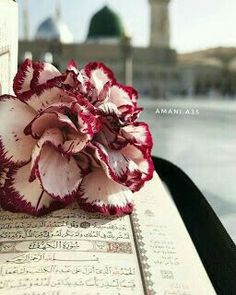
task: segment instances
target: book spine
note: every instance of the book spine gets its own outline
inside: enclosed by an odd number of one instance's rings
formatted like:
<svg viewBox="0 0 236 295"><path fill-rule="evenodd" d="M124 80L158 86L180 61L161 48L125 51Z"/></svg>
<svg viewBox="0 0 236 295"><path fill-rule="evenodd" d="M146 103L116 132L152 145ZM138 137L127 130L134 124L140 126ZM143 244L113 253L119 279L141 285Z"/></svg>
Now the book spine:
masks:
<svg viewBox="0 0 236 295"><path fill-rule="evenodd" d="M145 245L143 241L143 238L142 233L140 227L140 222L141 222L138 217L138 215L135 208L133 212L130 216L130 221L132 229L135 244L137 253L140 270L143 285L144 293L146 295L155 295L157 294L155 290L153 288L153 283L151 279L151 276L149 264L147 262L147 258L146 254Z"/></svg>

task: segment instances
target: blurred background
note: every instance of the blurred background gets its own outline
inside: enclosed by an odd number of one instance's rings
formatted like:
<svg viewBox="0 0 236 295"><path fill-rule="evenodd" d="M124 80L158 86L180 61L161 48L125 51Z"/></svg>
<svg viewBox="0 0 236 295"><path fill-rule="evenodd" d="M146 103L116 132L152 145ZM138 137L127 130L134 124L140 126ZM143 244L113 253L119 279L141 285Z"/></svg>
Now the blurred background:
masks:
<svg viewBox="0 0 236 295"><path fill-rule="evenodd" d="M192 179L204 194L235 241L236 237L236 116L236 20L235 16L236 6L235 0L197 0L106 0L69 0L40 0L19 0L19 64L26 58L51 62L62 70L70 59L76 60L81 67L90 60L101 60L111 67L120 81L134 86L140 93L140 103L145 109L141 118L150 124L154 140L153 154L169 160L181 167Z"/></svg>

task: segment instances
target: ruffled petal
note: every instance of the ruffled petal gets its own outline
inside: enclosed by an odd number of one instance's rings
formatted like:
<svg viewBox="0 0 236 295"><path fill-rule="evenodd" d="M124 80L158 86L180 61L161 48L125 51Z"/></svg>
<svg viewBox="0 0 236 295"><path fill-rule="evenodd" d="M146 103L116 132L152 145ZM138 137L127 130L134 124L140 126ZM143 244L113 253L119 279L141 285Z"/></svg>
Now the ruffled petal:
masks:
<svg viewBox="0 0 236 295"><path fill-rule="evenodd" d="M65 127L72 132L76 132L78 131L76 127L72 121L65 115L57 111L53 111L49 112L43 111L45 112L40 113L28 124L24 130L25 134L28 135L30 134L33 137L37 139L38 138L43 134L46 129L55 128L61 128Z"/></svg>
<svg viewBox="0 0 236 295"><path fill-rule="evenodd" d="M151 151L153 144L152 137L149 128L147 124L143 122L133 122L135 123L126 126L120 129L120 131L121 135L125 138L132 144L136 146L141 150L145 152L148 151L146 150Z"/></svg>
<svg viewBox="0 0 236 295"><path fill-rule="evenodd" d="M122 136L121 136L115 128L111 128L108 124L103 124L102 128L99 133L96 137L96 141L97 141L105 146L107 146L112 149L118 150L124 147L129 142Z"/></svg>
<svg viewBox="0 0 236 295"><path fill-rule="evenodd" d="M0 198L1 198L3 194L3 190L2 190L5 184L7 177L7 173L8 175L11 166L4 164L4 162L1 162L0 165L0 194L1 194Z"/></svg>
<svg viewBox="0 0 236 295"><path fill-rule="evenodd" d="M117 107L114 103L110 102L107 102L100 104L98 108L99 111L106 116L110 115L114 115L118 117L118 116L122 114L119 111Z"/></svg>
<svg viewBox="0 0 236 295"><path fill-rule="evenodd" d="M144 153L136 147L129 144L120 150L113 150L100 144L96 142L97 143L90 144L91 149L94 149L94 158L98 159L101 166L106 173L107 177L127 187L134 192L139 190L143 186L146 181L151 179L153 174L154 168L152 160L150 153Z"/></svg>
<svg viewBox="0 0 236 295"><path fill-rule="evenodd" d="M78 131L88 136L88 138L92 139L93 135L99 131L101 127L101 123L100 120L99 115L96 114L97 112L93 105L92 105L84 98L79 96L74 100L70 102L61 102L53 103L43 110L46 113L56 113L61 124L66 124L71 129L75 129L72 131ZM27 126L26 132L31 134L31 127ZM37 117L41 117L42 111L41 114ZM57 127L56 125L51 127ZM63 114L67 117L62 116ZM75 124L74 126L72 120Z"/></svg>
<svg viewBox="0 0 236 295"><path fill-rule="evenodd" d="M15 98L11 96L1 96L0 107L0 117L2 122L0 125L0 149L1 161L5 160L9 163L19 164L20 165L25 163L30 160L32 150L35 144L35 140L31 137L24 134L24 129L27 124L35 117L35 113L27 104L23 103Z"/></svg>
<svg viewBox="0 0 236 295"><path fill-rule="evenodd" d="M100 166L93 165L93 160L91 155L89 154L87 155L84 151L82 152L81 152L74 157L77 163L77 164L80 168L82 172L82 177L86 176L88 174L92 171L92 167L98 167Z"/></svg>
<svg viewBox="0 0 236 295"><path fill-rule="evenodd" d="M21 65L14 79L13 88L16 95L19 96L23 93L31 90L31 86L30 85L33 78L34 69L33 68L33 64L31 60L27 59L21 64Z"/></svg>
<svg viewBox="0 0 236 295"><path fill-rule="evenodd" d="M134 191L136 191L140 189L145 181L152 179L154 170L154 167L151 155L151 151L143 151L134 145L128 144L121 151L124 157L131 159L136 165L136 166L141 173L141 177L140 182L135 183L135 181L130 188Z"/></svg>
<svg viewBox="0 0 236 295"><path fill-rule="evenodd" d="M114 83L116 82L114 75L112 71L102 63L97 62L93 62L88 64L84 67L84 72L87 77L88 77L90 85L94 86L97 91L97 95L99 95L104 86L107 82Z"/></svg>
<svg viewBox="0 0 236 295"><path fill-rule="evenodd" d="M109 81L105 84L104 85L97 98L97 100L96 104L98 104L104 101L107 101L109 99L111 86L111 82Z"/></svg>
<svg viewBox="0 0 236 295"><path fill-rule="evenodd" d="M59 150L63 143L63 136L62 132L58 129L54 128L55 129L50 129L46 130L37 143L34 147L33 152L32 150L31 167L31 172L29 180L33 181L37 178L38 174L38 164L43 146L46 145L53 146L54 148Z"/></svg>
<svg viewBox="0 0 236 295"><path fill-rule="evenodd" d="M49 107L45 108L45 112L59 112L63 114L64 114L70 118L73 118L73 122L76 122L76 126L78 130L82 133L87 135L91 139L95 133L99 131L101 127L101 123L96 109L87 99L80 95L75 98L72 97L72 101L66 101L52 103Z"/></svg>
<svg viewBox="0 0 236 295"><path fill-rule="evenodd" d="M138 117L140 113L143 109L138 107L137 105L137 101L138 95L136 91L136 90L129 86L125 86L117 83L113 85L112 85L110 89L110 95L108 101L111 103L115 104L120 114L119 116L122 121L128 123L134 122Z"/></svg>
<svg viewBox="0 0 236 295"><path fill-rule="evenodd" d="M62 153L56 150L54 146L45 144L42 148L38 162L38 177L40 178L41 184L44 189L48 194L54 198L67 203L73 201L78 189L80 183L82 179L82 172L80 168L73 157L67 157Z"/></svg>
<svg viewBox="0 0 236 295"><path fill-rule="evenodd" d="M122 85L116 84L112 86L111 86L110 90L110 94L109 101L116 105L118 109L120 106L127 105L133 106L133 102L131 98L130 93L125 89L127 88L120 86Z"/></svg>
<svg viewBox="0 0 236 295"><path fill-rule="evenodd" d="M133 107L129 105L125 105L120 107L119 106L119 110L122 114L122 120L128 124L132 124L133 122L137 120L140 114L143 110L143 108L141 107Z"/></svg>
<svg viewBox="0 0 236 295"><path fill-rule="evenodd" d="M1 206L5 209L15 212L21 212L28 213L34 215L40 215L44 214L53 210L62 208L63 204L56 201L45 192L42 188L39 181L29 182L30 164L28 164L20 168L11 168L8 174L8 178L3 189L4 192L0 199Z"/></svg>
<svg viewBox="0 0 236 295"><path fill-rule="evenodd" d="M14 83L13 88L15 92L15 94L21 98L23 100L27 99L28 96L32 94L36 87L43 84L52 79L56 77L61 76L61 73L52 65L48 63L34 62L28 59L25 60L25 61L20 67L14 79Z"/></svg>
<svg viewBox="0 0 236 295"><path fill-rule="evenodd" d="M108 178L104 172L99 168L94 168L92 172L85 177L81 183L79 190L80 195L78 199L78 203L82 209L91 212L100 212L107 215L114 215L118 216L131 213L133 209L133 195L131 191L123 185L119 184Z"/></svg>
<svg viewBox="0 0 236 295"><path fill-rule="evenodd" d="M143 185L142 176L142 172L133 160L128 158L122 154L122 150L113 150L100 144L96 142L90 145L95 149L94 157L99 160L101 166L106 173L107 177L115 181L128 187L133 189L133 187L138 188Z"/></svg>
<svg viewBox="0 0 236 295"><path fill-rule="evenodd" d="M67 140L65 141L62 146L62 150L68 155L75 155L82 151L84 149L89 140L89 136L84 134L81 134L77 133L74 137L76 138L69 140Z"/></svg>
<svg viewBox="0 0 236 295"><path fill-rule="evenodd" d="M101 125L99 120L94 116L90 114L86 114L82 112L78 114L78 128L81 133L85 134L91 139L93 138L94 134L98 132L100 129Z"/></svg>
<svg viewBox="0 0 236 295"><path fill-rule="evenodd" d="M107 175L107 176L115 181L122 183L126 180L128 171L128 159L127 159L118 151L109 149L109 148L97 142L92 145L95 149L95 157L99 160Z"/></svg>
<svg viewBox="0 0 236 295"><path fill-rule="evenodd" d="M38 92L33 94L27 98L27 104L31 106L32 108L38 112L42 111L49 107L51 105L56 103L60 103L64 102L65 103L69 103L73 101L76 101L76 98L72 94L65 91L61 88L56 86L47 85L42 88L41 88L39 94Z"/></svg>
<svg viewBox="0 0 236 295"><path fill-rule="evenodd" d="M33 88L39 85L41 85L52 79L56 77L61 76L61 74L56 67L49 63L44 63L36 62L38 63L34 63L35 74L32 82L32 86Z"/></svg>
<svg viewBox="0 0 236 295"><path fill-rule="evenodd" d="M134 105L137 105L137 101L139 96L137 90L130 86L128 86L120 85L121 89L122 87L125 92L126 90L126 93L128 93L130 98Z"/></svg>
<svg viewBox="0 0 236 295"><path fill-rule="evenodd" d="M83 151L77 155L75 157L76 161L78 159L77 163L78 163L79 166L81 166L80 162L80 158L81 154L87 157L88 162L89 160L88 164L90 167L89 169L91 170L91 167L96 167L96 168L101 167L100 162L96 157L95 154L95 147L91 148L91 144L89 143Z"/></svg>
<svg viewBox="0 0 236 295"><path fill-rule="evenodd" d="M75 88L80 88L80 82L78 80L77 75L74 71L70 71L68 70L65 75L64 75L62 79L59 76L59 86L64 87L68 87L69 85L69 89L72 93L73 92L77 89ZM61 86L60 84L61 82Z"/></svg>
<svg viewBox="0 0 236 295"><path fill-rule="evenodd" d="M34 181L37 177L40 179L42 186L46 192L50 194L54 198L67 203L72 201L80 183L82 175L81 170L74 159L65 155L62 147L63 141L63 136L60 130L56 129L48 129L43 135L40 139L37 145L36 145L32 154L32 163L31 168L30 181Z"/></svg>
<svg viewBox="0 0 236 295"><path fill-rule="evenodd" d="M76 62L72 59L72 60L69 61L67 65L67 69L70 71L72 71L76 74L78 74L79 70L78 72L78 66Z"/></svg>
<svg viewBox="0 0 236 295"><path fill-rule="evenodd" d="M84 98L78 98L78 103L74 105L73 109L77 115L78 128L81 133L85 134L90 138L88 139L92 139L95 133L96 133L100 130L101 126L101 122L98 115L97 116L96 111L94 107L87 101L86 102Z"/></svg>
<svg viewBox="0 0 236 295"><path fill-rule="evenodd" d="M62 84L71 86L73 88L70 90L74 91L72 90L76 88L80 91L81 90L83 85L82 86L82 81L80 81L80 71L78 70L78 66L76 62L74 60L70 60L67 65L67 69L64 75L63 74L63 79L61 80Z"/></svg>

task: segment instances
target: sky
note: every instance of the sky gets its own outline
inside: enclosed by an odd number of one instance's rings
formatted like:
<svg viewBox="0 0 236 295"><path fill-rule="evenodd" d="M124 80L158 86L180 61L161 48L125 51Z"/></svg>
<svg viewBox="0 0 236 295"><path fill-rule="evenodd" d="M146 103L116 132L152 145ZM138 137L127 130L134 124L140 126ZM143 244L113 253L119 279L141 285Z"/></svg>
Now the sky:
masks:
<svg viewBox="0 0 236 295"><path fill-rule="evenodd" d="M181 53L219 46L236 46L236 0L171 0L169 8L170 14L171 36L171 47ZM105 5L107 5L119 14L126 28L127 32L132 35L133 44L139 46L147 46L149 41L150 8L148 0L61 0L62 13L63 19L72 32L77 42L84 42L88 31L89 22L93 14ZM50 16L54 15L55 11L56 0L28 0L30 24L30 37L33 38L36 30L41 21ZM22 24L23 20L22 13L22 7L27 0L19 0L19 14L20 38L22 35Z"/></svg>

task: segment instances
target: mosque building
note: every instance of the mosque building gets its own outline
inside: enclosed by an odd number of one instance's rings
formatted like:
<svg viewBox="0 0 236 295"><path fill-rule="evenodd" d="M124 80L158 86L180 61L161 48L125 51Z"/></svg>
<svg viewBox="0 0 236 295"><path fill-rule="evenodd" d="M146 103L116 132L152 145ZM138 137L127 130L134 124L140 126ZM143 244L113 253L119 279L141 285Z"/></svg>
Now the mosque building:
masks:
<svg viewBox="0 0 236 295"><path fill-rule="evenodd" d="M195 64L179 61L176 51L170 47L169 4L170 0L149 0L150 12L151 17L150 26L150 41L147 47L132 46L131 36L127 34L121 19L116 13L107 6L105 6L91 17L86 40L81 43L76 43L73 35L68 27L64 22L62 18L60 6L58 1L55 11L55 15L44 20L38 27L33 40L29 40L28 36L27 25L24 26L24 39L19 41L19 62L21 63L26 57L51 62L60 69L65 69L67 62L71 59L76 60L81 66L86 63L93 60L105 62L114 71L118 79L124 83L131 84L143 94L152 97L165 97L169 95L173 95L186 93L191 95L197 86L198 81L202 76L201 70L204 69L204 73L212 75L214 80L219 81L221 74L221 67L217 62L213 63L207 61L202 67L198 63L197 70ZM25 23L29 17L26 8L24 12Z"/></svg>

